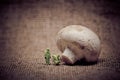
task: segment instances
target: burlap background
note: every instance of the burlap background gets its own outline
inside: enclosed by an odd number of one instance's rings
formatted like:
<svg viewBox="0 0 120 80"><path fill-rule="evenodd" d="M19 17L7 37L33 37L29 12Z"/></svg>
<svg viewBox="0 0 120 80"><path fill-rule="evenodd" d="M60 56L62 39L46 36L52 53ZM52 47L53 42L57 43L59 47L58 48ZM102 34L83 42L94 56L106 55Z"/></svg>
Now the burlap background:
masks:
<svg viewBox="0 0 120 80"><path fill-rule="evenodd" d="M119 0L3 0L1 1L0 2L0 80L120 80L120 34L120 4ZM55 41L56 35L59 30L66 26L70 25L73 24L79 24L87 27L91 29L99 35L101 39L102 44L102 48L100 57L98 63L93 65L86 65L80 64L72 66L64 65L54 66L56 65L48 65L50 66L45 65L44 57L44 50L49 47L53 55L54 54L61 54L61 52L57 49Z"/></svg>

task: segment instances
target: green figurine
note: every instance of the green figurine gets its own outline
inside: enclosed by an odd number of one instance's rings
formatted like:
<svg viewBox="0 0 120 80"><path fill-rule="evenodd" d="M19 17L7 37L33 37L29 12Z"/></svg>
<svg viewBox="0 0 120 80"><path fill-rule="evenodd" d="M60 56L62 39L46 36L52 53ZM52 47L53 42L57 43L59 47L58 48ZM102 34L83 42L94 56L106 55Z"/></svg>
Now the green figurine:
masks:
<svg viewBox="0 0 120 80"><path fill-rule="evenodd" d="M53 62L55 65L59 65L60 63L60 55L53 55L52 58L53 58Z"/></svg>
<svg viewBox="0 0 120 80"><path fill-rule="evenodd" d="M46 64L50 65L50 60L51 56L50 51L51 50L47 49L45 51L45 58Z"/></svg>

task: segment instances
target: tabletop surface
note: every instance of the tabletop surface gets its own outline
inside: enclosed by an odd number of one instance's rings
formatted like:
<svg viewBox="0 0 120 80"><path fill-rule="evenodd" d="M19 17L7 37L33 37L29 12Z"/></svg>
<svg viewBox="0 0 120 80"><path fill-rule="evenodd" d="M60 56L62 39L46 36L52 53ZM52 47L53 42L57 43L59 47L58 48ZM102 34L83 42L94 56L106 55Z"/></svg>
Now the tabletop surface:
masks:
<svg viewBox="0 0 120 80"><path fill-rule="evenodd" d="M86 0L33 0L35 1L29 0L15 0L9 1L11 0L4 0L6 1L0 3L0 80L120 80L120 35L119 37L120 31L120 7L119 3L120 3L118 0L114 1L110 0L92 0L94 1ZM101 43L101 47L102 47L100 56L98 62L95 64L81 64L83 63L73 65L73 66L61 64L59 66L53 65L53 62L50 66L45 64L44 55L44 51L46 48L50 48L51 54L57 54L61 55L62 54L58 49L56 45L56 36L58 31L66 26L71 25L73 24L82 25L87 27L94 31L100 37Z"/></svg>

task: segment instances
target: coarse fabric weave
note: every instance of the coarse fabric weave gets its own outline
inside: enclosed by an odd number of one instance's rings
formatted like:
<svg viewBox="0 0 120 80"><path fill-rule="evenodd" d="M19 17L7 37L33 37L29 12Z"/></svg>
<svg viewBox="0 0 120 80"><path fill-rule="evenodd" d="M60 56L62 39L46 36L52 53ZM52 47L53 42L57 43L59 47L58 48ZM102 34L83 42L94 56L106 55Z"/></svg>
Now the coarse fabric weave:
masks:
<svg viewBox="0 0 120 80"><path fill-rule="evenodd" d="M119 6L120 1L118 0L3 0L1 1L0 2L0 80L120 80L120 25L120 4ZM101 53L97 64L85 64L81 63L73 65L74 66L69 65L65 65L61 64L57 66L53 64L51 59L51 65L47 65L45 64L44 55L44 51L46 48L50 48L51 54L62 54L58 49L56 45L56 36L58 31L66 26L71 25L73 24L85 26L97 33L100 38L101 42Z"/></svg>

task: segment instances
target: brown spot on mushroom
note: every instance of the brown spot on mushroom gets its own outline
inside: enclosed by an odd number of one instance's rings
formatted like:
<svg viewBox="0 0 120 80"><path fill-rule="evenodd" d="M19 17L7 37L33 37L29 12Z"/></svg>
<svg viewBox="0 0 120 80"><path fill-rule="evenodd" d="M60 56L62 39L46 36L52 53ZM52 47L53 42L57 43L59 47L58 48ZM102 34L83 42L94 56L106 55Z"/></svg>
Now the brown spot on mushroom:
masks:
<svg viewBox="0 0 120 80"><path fill-rule="evenodd" d="M81 49L84 49L86 47L82 46L81 45Z"/></svg>

